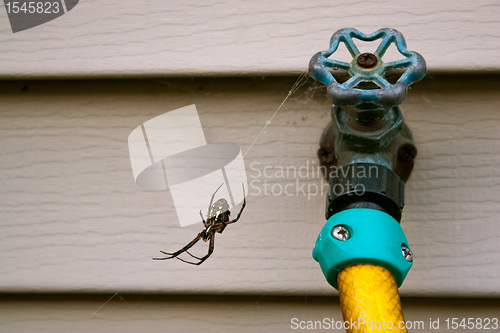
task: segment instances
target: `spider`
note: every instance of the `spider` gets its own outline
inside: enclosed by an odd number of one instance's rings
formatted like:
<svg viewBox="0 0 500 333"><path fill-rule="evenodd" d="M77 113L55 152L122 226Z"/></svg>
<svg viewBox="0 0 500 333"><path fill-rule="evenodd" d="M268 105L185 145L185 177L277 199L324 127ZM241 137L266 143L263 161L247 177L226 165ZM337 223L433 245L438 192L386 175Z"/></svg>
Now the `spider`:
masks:
<svg viewBox="0 0 500 333"><path fill-rule="evenodd" d="M230 220L230 211L228 202L222 198L213 203L216 192L224 185L222 183L213 194L208 209L207 219L206 222L200 209L200 215L205 227L194 239L181 249L172 253L161 251L160 252L168 256L161 258L153 258L153 260L165 260L175 258L186 263L194 265L200 265L213 254L214 249L215 233L222 233L228 224L234 223L238 221L245 207L246 203L244 184L243 187L243 192L244 198L242 206L237 216L234 220ZM198 257L190 253L188 250L196 244L201 239L206 242L209 241L208 253L203 257ZM198 261L196 262L189 261L178 257L178 256L185 252Z"/></svg>

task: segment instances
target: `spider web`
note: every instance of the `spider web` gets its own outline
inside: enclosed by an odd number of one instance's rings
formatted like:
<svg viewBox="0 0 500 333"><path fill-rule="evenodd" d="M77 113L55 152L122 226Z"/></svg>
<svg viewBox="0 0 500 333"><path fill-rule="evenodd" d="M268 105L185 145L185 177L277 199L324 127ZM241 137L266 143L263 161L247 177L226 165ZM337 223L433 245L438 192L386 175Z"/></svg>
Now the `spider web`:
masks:
<svg viewBox="0 0 500 333"><path fill-rule="evenodd" d="M284 106L286 102L289 98L291 96L307 83L309 79L309 73L301 73L295 82L292 87L288 92L286 96L268 120L252 142L246 152L244 153L243 158L247 155L257 141L264 132L269 125L271 125L273 119Z"/></svg>
<svg viewBox="0 0 500 333"><path fill-rule="evenodd" d="M248 154L267 128L271 125L273 120L282 109L287 109L285 104L291 96L295 94L308 83L310 83L310 85L306 91L302 93L300 97L307 102L308 100L312 99L315 92L321 86L314 81L311 80L307 72L300 74L279 105L274 111L270 117L251 143L249 147L242 157L244 157ZM122 294L121 296L122 289L119 289L92 313L91 317L95 317L100 312L111 302L117 298L135 312L143 316L137 307L128 302ZM231 312L235 313L243 311L255 306L257 307L257 312L259 312L259 305L264 298L269 294L269 290L260 296L256 301L253 301L242 307L235 309ZM305 300L305 306L307 303L307 293L306 291ZM145 295L143 293L141 297Z"/></svg>

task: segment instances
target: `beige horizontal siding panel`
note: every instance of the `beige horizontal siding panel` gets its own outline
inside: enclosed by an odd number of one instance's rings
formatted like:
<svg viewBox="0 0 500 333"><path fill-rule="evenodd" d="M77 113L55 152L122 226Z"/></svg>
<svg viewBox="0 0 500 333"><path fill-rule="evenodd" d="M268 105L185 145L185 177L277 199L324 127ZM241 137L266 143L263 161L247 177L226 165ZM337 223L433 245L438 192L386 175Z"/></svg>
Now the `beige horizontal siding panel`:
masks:
<svg viewBox="0 0 500 333"><path fill-rule="evenodd" d="M430 71L498 71L500 67L498 56L500 52L500 4L497 0L469 1L444 0L404 1L391 0L381 1L253 1L176 1L86 0L64 15L43 25L13 34L10 28L6 11L0 10L0 43L2 47L0 54L0 78L117 77L228 75L295 74L306 71L309 60L314 53L327 49L331 35L340 28L355 27L367 34L384 27L396 28L405 35L410 50L418 51L425 57Z"/></svg>
<svg viewBox="0 0 500 333"><path fill-rule="evenodd" d="M250 146L288 94L296 77L260 79L245 78L181 80L55 81L1 82L0 90L0 291L47 292L57 291L114 293L119 290L152 293L237 293L329 295L333 293L311 253L317 236L324 223L326 183L314 168L319 138L330 117L330 106L325 97L325 90L309 80L285 102L250 150ZM415 256L415 263L401 289L402 295L500 297L500 223L500 151L499 78L485 76L431 77L411 88L409 97L402 107L406 121L413 131L419 153L414 171L406 187L406 203L402 224ZM171 110L196 103L207 142L236 142L243 150L250 185L247 206L240 221L216 236L215 253L199 268L177 261L152 261L161 251L175 251L186 244L202 230L202 223L180 228L169 191L152 191L140 189L134 182L128 154L127 139L130 132L145 121ZM280 170L290 166L307 174L279 174ZM206 253L207 243L201 242L192 251L198 254ZM290 185L288 195L279 194L280 186Z"/></svg>
<svg viewBox="0 0 500 333"><path fill-rule="evenodd" d="M346 332L338 326L343 319L337 297L271 297L267 295L243 296L220 296L216 295L200 296L166 295L158 296L119 293L114 295L40 295L20 296L2 295L0 302L0 310L2 314L1 327L3 332L29 333L34 332L73 332L77 333L98 332L110 332L135 333L139 331L150 332L175 332L180 333L203 332L207 333L230 332L252 333L257 332ZM484 329L470 330L475 331L498 332L496 319L500 311L500 301L488 299L426 299L403 298L402 303L407 327L412 328L409 332L435 332L466 331L451 329L452 318L459 318L458 323L464 318L474 318L474 324ZM306 329L308 325L316 325L316 330Z"/></svg>

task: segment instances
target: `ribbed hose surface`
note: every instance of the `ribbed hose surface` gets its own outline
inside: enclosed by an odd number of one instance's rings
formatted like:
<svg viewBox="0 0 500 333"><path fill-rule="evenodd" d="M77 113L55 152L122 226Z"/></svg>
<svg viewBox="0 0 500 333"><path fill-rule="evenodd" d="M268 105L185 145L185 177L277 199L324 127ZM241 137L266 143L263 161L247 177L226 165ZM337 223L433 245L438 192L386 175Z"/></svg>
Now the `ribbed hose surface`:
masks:
<svg viewBox="0 0 500 333"><path fill-rule="evenodd" d="M380 266L369 264L356 264L343 269L337 274L338 289L343 316L346 323L346 330L348 333L369 332L408 332L404 325L404 320L397 285L393 276L388 270Z"/></svg>

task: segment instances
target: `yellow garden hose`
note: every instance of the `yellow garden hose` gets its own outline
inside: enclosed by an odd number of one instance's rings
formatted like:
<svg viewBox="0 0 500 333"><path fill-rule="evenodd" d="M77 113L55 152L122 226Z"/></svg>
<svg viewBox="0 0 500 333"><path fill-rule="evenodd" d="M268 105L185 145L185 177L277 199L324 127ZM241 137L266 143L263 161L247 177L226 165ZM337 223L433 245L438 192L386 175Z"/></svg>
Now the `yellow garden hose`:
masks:
<svg viewBox="0 0 500 333"><path fill-rule="evenodd" d="M408 332L404 325L404 321L398 289L394 276L386 269L380 266L369 264L358 264L346 267L338 272L337 279L340 302L345 324L346 332L351 333L386 332Z"/></svg>

